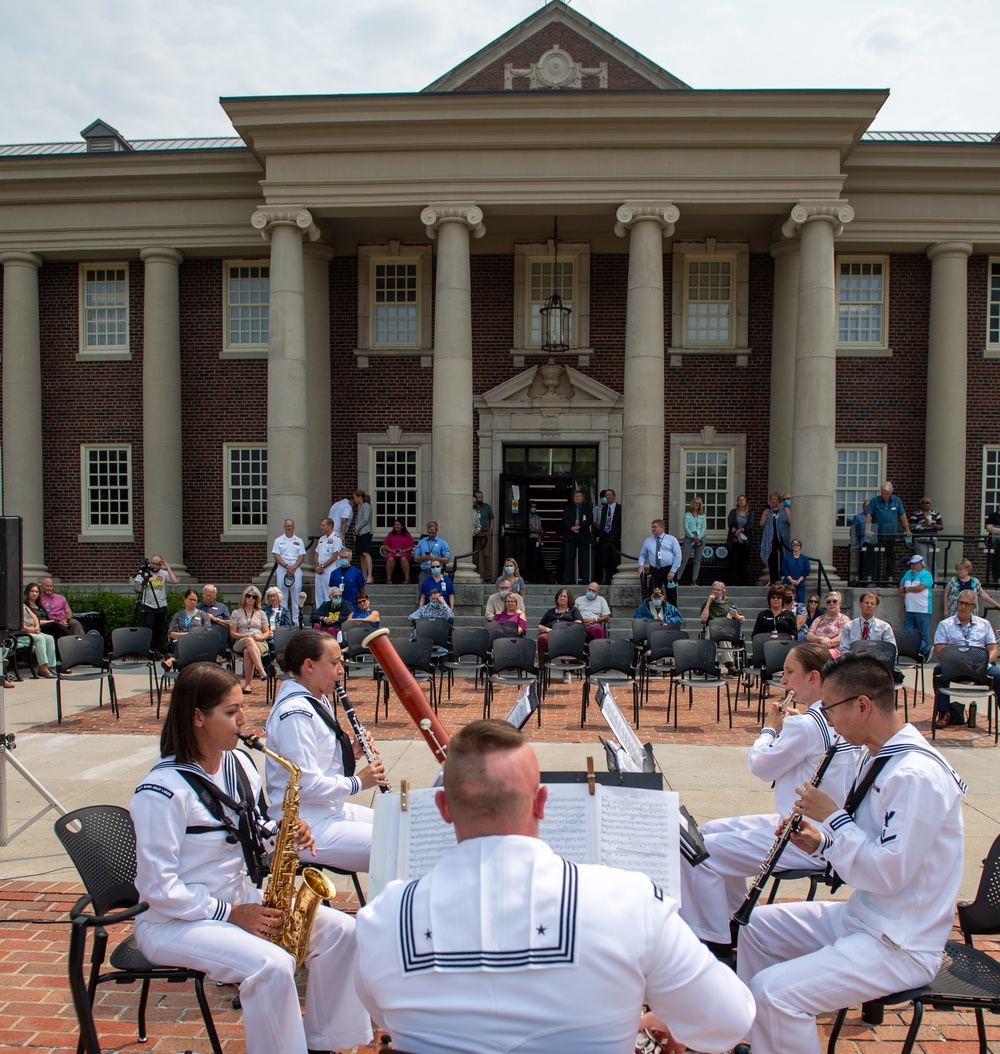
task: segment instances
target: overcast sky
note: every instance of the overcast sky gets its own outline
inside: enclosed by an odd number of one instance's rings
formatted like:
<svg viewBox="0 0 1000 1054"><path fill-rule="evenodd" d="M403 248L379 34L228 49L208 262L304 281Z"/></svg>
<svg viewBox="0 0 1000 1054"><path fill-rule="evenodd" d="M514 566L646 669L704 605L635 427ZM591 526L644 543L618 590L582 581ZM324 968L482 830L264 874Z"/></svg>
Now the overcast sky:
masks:
<svg viewBox="0 0 1000 1054"><path fill-rule="evenodd" d="M0 143L73 141L98 116L132 139L234 134L218 102L219 96L340 93L419 90L543 5L535 0L232 0L0 0ZM576 10L695 88L890 88L891 96L872 126L880 130L1000 131L995 81L1000 49L1000 0L897 0L840 0L836 3L807 0L573 0Z"/></svg>

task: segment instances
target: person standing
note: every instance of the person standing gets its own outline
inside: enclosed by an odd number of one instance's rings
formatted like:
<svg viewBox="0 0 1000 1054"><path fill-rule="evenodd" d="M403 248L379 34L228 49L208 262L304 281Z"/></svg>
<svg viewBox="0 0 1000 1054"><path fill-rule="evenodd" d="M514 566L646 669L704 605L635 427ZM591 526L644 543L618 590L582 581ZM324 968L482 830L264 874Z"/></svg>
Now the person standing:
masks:
<svg viewBox="0 0 1000 1054"><path fill-rule="evenodd" d="M893 494L894 487L891 481L884 481L881 486L879 495L872 497L869 501L865 511L865 539L876 543L882 549L883 565L877 580L881 582L892 582L895 577L895 546L898 535L898 525L902 524L906 539L912 538L909 522L901 499Z"/></svg>
<svg viewBox="0 0 1000 1054"><path fill-rule="evenodd" d="M345 498L332 504L327 517L333 522L333 531L338 540L337 545L338 551L347 542L347 534L354 517L354 506L351 498Z"/></svg>
<svg viewBox="0 0 1000 1054"><path fill-rule="evenodd" d="M937 541L936 536L943 528L943 520L941 516L933 507L930 499L924 496L921 500L919 509L915 511L909 521L914 540L914 550L924 556L925 564L933 578L936 574Z"/></svg>
<svg viewBox="0 0 1000 1054"><path fill-rule="evenodd" d="M701 498L696 496L690 501L689 509L685 513L683 522L684 536L682 547L682 561L676 576L678 580L682 578L688 562L693 559L691 586L697 586L707 526Z"/></svg>
<svg viewBox="0 0 1000 1054"><path fill-rule="evenodd" d="M781 494L776 491L769 494L769 506L763 511L758 525L762 528L760 554L762 562L767 566L769 574L769 585L779 584L781 563L785 552L790 550L791 534L790 536L791 502L790 497L783 500Z"/></svg>
<svg viewBox="0 0 1000 1054"><path fill-rule="evenodd" d="M332 566L337 562L343 542L335 534L333 521L328 517L321 520L320 533L314 553L314 566L315 570L314 583L314 607L318 607L328 598L329 578Z"/></svg>
<svg viewBox="0 0 1000 1054"><path fill-rule="evenodd" d="M433 558L440 560L443 569L447 571L447 564L451 556L450 548L446 540L438 534L438 522L429 520L426 525L426 534L418 540L413 556L414 561L419 563L420 571L418 577L418 584L422 584L425 579L430 575L430 566Z"/></svg>
<svg viewBox="0 0 1000 1054"><path fill-rule="evenodd" d="M373 530L373 512L370 496L360 489L353 492L352 500L355 510L354 527L356 540L355 544L361 570L365 578L365 584L373 584L372 544Z"/></svg>
<svg viewBox="0 0 1000 1054"><path fill-rule="evenodd" d="M600 507L594 512L595 552L595 569L594 578L606 585L610 584L618 569L621 548L622 528L622 506L617 502L615 491L609 487L602 494Z"/></svg>
<svg viewBox="0 0 1000 1054"><path fill-rule="evenodd" d="M528 529L528 542L526 567L528 579L533 583L544 582L545 574L543 550L544 530L541 517L533 500L529 506Z"/></svg>
<svg viewBox="0 0 1000 1054"><path fill-rule="evenodd" d="M287 601L286 605L290 610L293 623L297 623L299 611L299 595L302 583L302 573L301 568L306 552L303 541L295 533L294 520L286 519L283 525L283 534L276 539L272 547L272 553L278 566L277 583Z"/></svg>
<svg viewBox="0 0 1000 1054"><path fill-rule="evenodd" d="M739 495L734 508L729 511L727 519L728 543L731 556L732 576L734 585L741 586L746 585L749 555L750 509L745 495Z"/></svg>
<svg viewBox="0 0 1000 1054"><path fill-rule="evenodd" d="M353 566L351 550L345 547L340 550L334 569L330 574L328 583L329 587L341 587L345 615L355 610L357 597L366 585L362 571L357 567Z"/></svg>
<svg viewBox="0 0 1000 1054"><path fill-rule="evenodd" d="M806 588L806 582L811 570L811 565L808 557L802 554L802 543L797 539L792 539L790 550L783 558L781 566L782 582L793 591L795 602L804 603Z"/></svg>
<svg viewBox="0 0 1000 1054"><path fill-rule="evenodd" d="M904 630L917 629L921 634L921 653L926 660L930 650L930 633L933 581L930 574L924 567L923 557L916 553L910 558L908 571L904 574L898 588L899 596L904 599L905 612L904 621Z"/></svg>
<svg viewBox="0 0 1000 1054"><path fill-rule="evenodd" d="M585 503L582 491L577 490L565 507L563 513L564 568L563 581L570 584L582 584L590 579L590 561L591 527L593 520L593 508ZM578 564L579 579L575 577L574 571Z"/></svg>
<svg viewBox="0 0 1000 1054"><path fill-rule="evenodd" d="M483 491L475 490L473 497L473 538L472 545L475 552L475 566L483 581L488 582L493 580L492 569L492 538L494 527L494 514L490 505L484 501Z"/></svg>
<svg viewBox="0 0 1000 1054"><path fill-rule="evenodd" d="M167 584L178 584L178 579L162 556L155 554L148 559L148 575L141 572L134 579L135 592L140 594L141 616L141 624L151 629L154 653L162 657L165 646L165 633L167 621Z"/></svg>
<svg viewBox="0 0 1000 1054"><path fill-rule="evenodd" d="M651 524L651 534L643 543L638 556L638 571L644 597L649 595L654 588L663 589L669 603L676 607L677 592L676 573L681 561L681 548L676 538L666 532L665 522L661 519L654 519Z"/></svg>

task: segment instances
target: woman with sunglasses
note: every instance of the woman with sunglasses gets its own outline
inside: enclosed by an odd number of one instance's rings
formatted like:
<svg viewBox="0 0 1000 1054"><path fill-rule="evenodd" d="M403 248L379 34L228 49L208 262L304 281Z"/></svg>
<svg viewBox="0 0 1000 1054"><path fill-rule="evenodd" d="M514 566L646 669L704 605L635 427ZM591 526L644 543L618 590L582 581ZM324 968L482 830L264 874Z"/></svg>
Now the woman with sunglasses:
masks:
<svg viewBox="0 0 1000 1054"><path fill-rule="evenodd" d="M829 650L830 658L839 658L840 652L841 634L850 621L841 609L842 597L839 592L834 591L825 596L825 612L814 620L810 629L807 634L807 641L825 646Z"/></svg>
<svg viewBox="0 0 1000 1054"><path fill-rule="evenodd" d="M800 642L806 642L807 635L813 623L822 613L821 598L816 594L811 594L808 598L805 605L805 614L799 627L798 638Z"/></svg>
<svg viewBox="0 0 1000 1054"><path fill-rule="evenodd" d="M243 591L239 608L232 612L230 624L230 634L234 642L232 651L243 656L243 695L251 695L251 684L255 671L262 680L266 677L263 661L263 655L267 654L269 649L268 642L273 633L267 617L261 608L259 591L251 585Z"/></svg>

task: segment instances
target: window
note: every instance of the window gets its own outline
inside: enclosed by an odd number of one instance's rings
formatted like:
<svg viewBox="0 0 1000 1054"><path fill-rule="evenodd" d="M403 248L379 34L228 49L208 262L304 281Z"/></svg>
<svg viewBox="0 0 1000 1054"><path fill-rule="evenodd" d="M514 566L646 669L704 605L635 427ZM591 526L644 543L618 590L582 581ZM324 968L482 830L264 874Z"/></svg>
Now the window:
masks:
<svg viewBox="0 0 1000 1054"><path fill-rule="evenodd" d="M419 514L419 478L418 449L414 447L373 447L371 451L372 465L372 502L374 510L374 532L390 531L394 520L398 518L411 533L417 536L422 532L422 524L418 524Z"/></svg>
<svg viewBox="0 0 1000 1054"><path fill-rule="evenodd" d="M728 510L735 501L730 502L730 472L731 450L698 449L684 451L683 513L689 510L690 503L696 496L701 498L708 531L726 531Z"/></svg>
<svg viewBox="0 0 1000 1054"><path fill-rule="evenodd" d="M267 446L241 446L225 444L224 449L225 515L225 530L227 534L260 536L267 526Z"/></svg>
<svg viewBox="0 0 1000 1054"><path fill-rule="evenodd" d="M888 260L856 259L838 258L838 277L839 345L885 347L887 343L887 288Z"/></svg>
<svg viewBox="0 0 1000 1054"><path fill-rule="evenodd" d="M391 241L384 244L362 245L358 246L358 345L355 351L358 368L369 368L369 359L383 357L420 357L422 367L431 368L433 342L431 305L433 297L431 256L432 248L429 244L411 245Z"/></svg>
<svg viewBox="0 0 1000 1054"><path fill-rule="evenodd" d="M987 515L1000 508L1000 446L988 446L983 448L983 511L982 522L985 522Z"/></svg>
<svg viewBox="0 0 1000 1054"><path fill-rule="evenodd" d="M1000 349L1000 259L994 257L989 263L988 314L987 344L994 349Z"/></svg>
<svg viewBox="0 0 1000 1054"><path fill-rule="evenodd" d="M81 298L80 349L82 353L95 353L101 355L112 353L129 353L128 285L128 265L123 263L97 266L85 265L81 267Z"/></svg>
<svg viewBox="0 0 1000 1054"><path fill-rule="evenodd" d="M373 346L393 346L408 345L415 346L418 342L418 262L375 261L373 265Z"/></svg>
<svg viewBox="0 0 1000 1054"><path fill-rule="evenodd" d="M269 265L258 261L229 261L224 263L225 289L224 295L225 309L225 351L240 353L248 351L266 352L269 338Z"/></svg>
<svg viewBox="0 0 1000 1054"><path fill-rule="evenodd" d="M733 258L715 257L705 258L687 257L685 299L685 346L707 345L731 345L733 337L732 321L734 314L734 262Z"/></svg>
<svg viewBox="0 0 1000 1054"><path fill-rule="evenodd" d="M528 260L528 294L529 310L527 320L526 347L540 348L542 341L542 321L540 312L549 296L555 291L562 298L564 305L572 310L575 304L574 259L548 257ZM569 338L567 342L572 347L576 346L575 330L573 324L573 314L569 315Z"/></svg>
<svg viewBox="0 0 1000 1054"><path fill-rule="evenodd" d="M854 516L863 511L869 499L879 492L880 485L884 478L885 448L880 446L871 447L837 444L837 480L835 520L835 528L847 530Z"/></svg>
<svg viewBox="0 0 1000 1054"><path fill-rule="evenodd" d="M108 538L132 538L131 501L131 446L98 444L81 446L82 522L82 538L91 539L100 536Z"/></svg>
<svg viewBox="0 0 1000 1054"><path fill-rule="evenodd" d="M580 368L588 368L593 351L590 346L590 245L586 242L559 242L557 256L555 240L533 243L514 243L514 308L512 324L512 355L515 368L524 368L527 357L540 358L548 355L541 352L542 324L540 312L549 296L556 291L572 312L568 317L569 345L571 350L563 353Z"/></svg>

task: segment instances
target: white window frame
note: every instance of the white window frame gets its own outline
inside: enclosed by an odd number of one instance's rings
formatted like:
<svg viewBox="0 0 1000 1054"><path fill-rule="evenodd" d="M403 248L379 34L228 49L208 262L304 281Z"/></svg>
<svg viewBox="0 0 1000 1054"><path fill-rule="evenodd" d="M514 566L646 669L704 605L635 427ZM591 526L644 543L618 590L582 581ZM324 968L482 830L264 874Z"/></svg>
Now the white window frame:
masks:
<svg viewBox="0 0 1000 1054"><path fill-rule="evenodd" d="M575 318L577 266L576 258L560 252L558 256L548 255L526 257L526 267L525 308L524 321L525 329L523 346L527 349L540 350L542 345L542 321L540 311L553 291L554 283L541 284L542 297L536 298L533 294L534 286L533 273L535 265L544 266L549 264L562 270L569 269L569 283L559 281L559 292L565 306L570 309L569 322L569 338L566 342L571 349L577 347ZM537 317L537 338L535 331Z"/></svg>
<svg viewBox="0 0 1000 1054"><path fill-rule="evenodd" d="M980 521L980 526L985 525L986 516L1000 506L1000 445L989 444L983 446L982 465L982 482L981 493L982 505ZM988 464L991 457L994 463L992 467ZM992 494L992 498L987 497Z"/></svg>
<svg viewBox="0 0 1000 1054"><path fill-rule="evenodd" d="M557 254L555 241L551 239L545 242L516 243L514 247L514 300L512 345L513 367L523 369L527 358L546 358L548 354L541 351L540 341L532 342L531 264L539 262L572 263L573 271L569 350L562 354L567 358L575 358L578 368L588 368L593 350L590 346L590 244L586 242L559 242Z"/></svg>
<svg viewBox="0 0 1000 1054"><path fill-rule="evenodd" d="M837 350L838 357L855 357L888 356L892 354L888 344L890 289L889 255L881 255L837 254L836 259L837 311L838 341ZM880 265L882 270L881 323L878 340L866 341L842 340L840 334L841 308L857 302L841 300L840 290L842 274L841 270L843 265Z"/></svg>
<svg viewBox="0 0 1000 1054"><path fill-rule="evenodd" d="M267 270L268 290L267 302L260 301L256 306L265 307L269 334L270 258L258 258L256 259L228 259L222 261L222 297L223 329L221 358L266 358L268 351L268 341L258 342L234 342L231 338L231 326L233 309L242 306L231 301L230 292L231 268L258 268ZM248 277L261 279L261 275ZM248 304L250 308L256 305Z"/></svg>
<svg viewBox="0 0 1000 1054"><path fill-rule="evenodd" d="M224 530L221 541L242 541L267 540L267 508L268 486L267 475L269 464L267 460L267 445L258 443L234 442L223 444L222 470ZM263 483L264 505L261 516L262 522L258 524L250 524L234 523L233 516L234 489L231 471L231 463L232 455L238 452L256 453L262 452L265 458L264 479ZM250 490L256 489L250 484Z"/></svg>
<svg viewBox="0 0 1000 1054"><path fill-rule="evenodd" d="M432 247L429 243L408 245L394 239L387 243L360 245L358 249L358 346L354 351L359 368L368 368L370 358L420 357L422 367L430 368L433 360L432 301ZM376 342L376 291L375 268L379 263L415 263L417 268L416 342L380 344Z"/></svg>
<svg viewBox="0 0 1000 1054"><path fill-rule="evenodd" d="M133 464L132 447L130 443L89 443L80 445L81 530L78 540L84 542L112 541L116 542L133 540L134 533L133 484ZM101 490L100 486L91 487L90 476L90 454L102 451L116 451L125 453L127 468L126 496L128 522L124 524L96 524L91 522L90 507L93 490Z"/></svg>
<svg viewBox="0 0 1000 1054"><path fill-rule="evenodd" d="M745 492L746 470L746 433L718 433L714 427L708 424L698 433L684 434L674 433L670 434L668 528L675 537L682 538L684 517L694 493L688 494L686 465L688 454L710 453L726 453L729 467L727 491L721 528L707 528L706 541L713 545L726 543L728 535L727 520L729 510L734 507L738 496ZM704 503L706 495L703 491L697 491Z"/></svg>
<svg viewBox="0 0 1000 1054"><path fill-rule="evenodd" d="M986 336L984 356L988 358L1000 358L1000 256L990 256L987 262L987 277L986 300L987 311L986 324Z"/></svg>
<svg viewBox="0 0 1000 1054"><path fill-rule="evenodd" d="M423 531L424 523L419 521L421 505L421 449L419 444L412 443L395 445L386 443L369 446L369 487L374 511L373 530L376 538L384 531L386 535L391 531L393 520L398 516L416 539ZM378 462L380 452L393 456L399 454L413 457L412 466L413 485L392 488L380 487ZM386 494L389 490L410 492L412 496L405 502L413 508L401 516L397 511L390 517L387 512L390 505ZM399 505L394 503L391 508L398 510Z"/></svg>
<svg viewBox="0 0 1000 1054"><path fill-rule="evenodd" d="M131 358L130 337L130 283L129 266L127 261L86 262L79 265L79 339L78 360L126 360ZM112 344L91 343L89 335L90 313L104 309L107 305L87 305L88 273L114 271L124 271L124 303L113 305L113 309L124 310L124 342Z"/></svg>
<svg viewBox="0 0 1000 1054"><path fill-rule="evenodd" d="M707 487L696 483L694 487L689 487L691 472L689 465L689 458L704 458L706 466L711 458L724 457L726 466L726 486L722 496L721 524L707 524L706 539L711 532L713 538L727 535L727 519L729 510L736 505L731 485L733 465L733 449L728 446L696 446L682 449L682 523L684 513L688 512L691 503L696 496L702 500L702 512L708 517L705 511L709 507ZM718 508L718 502L713 507Z"/></svg>
<svg viewBox="0 0 1000 1054"><path fill-rule="evenodd" d="M836 476L834 492L834 540L843 543L850 540L850 523L857 511L863 511L863 507L845 515L844 525L837 523L839 504L838 496L841 491L866 492L865 502L879 493L880 484L886 479L887 449L885 444L873 443L836 443ZM840 453L852 451L872 453L877 454L877 466L872 475L872 483L865 488L840 486Z"/></svg>
<svg viewBox="0 0 1000 1054"><path fill-rule="evenodd" d="M737 368L746 366L752 350L749 346L749 282L750 242L725 242L712 238L699 242L674 242L672 256L672 277L671 346L668 350L671 368L681 367L685 357L712 355L735 356ZM726 341L690 342L687 337L687 326L689 310L689 263L715 261L731 263L730 333Z"/></svg>
<svg viewBox="0 0 1000 1054"><path fill-rule="evenodd" d="M686 254L684 260L684 287L683 294L684 316L684 346L694 348L729 348L735 346L737 260L735 254L720 254L710 255ZM729 295L727 299L702 299L692 300L691 291L691 266L717 266L721 269L727 265L729 269ZM693 308L701 304L712 304L725 305L728 332L725 338L718 339L690 337Z"/></svg>
<svg viewBox="0 0 1000 1054"><path fill-rule="evenodd" d="M374 513L373 524L376 545L380 545L385 535L378 536L381 529L375 525L384 521L385 511L380 505L379 492L375 485L376 475L376 450L416 449L416 518L414 522L407 522L406 526L416 540L423 533L427 520L433 518L433 511L431 507L432 485L431 434L416 432L404 432L399 426L393 425L382 432L357 433L356 451L358 470L358 487L371 494ZM392 529L390 523L385 533Z"/></svg>

